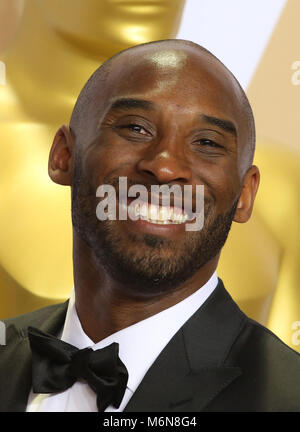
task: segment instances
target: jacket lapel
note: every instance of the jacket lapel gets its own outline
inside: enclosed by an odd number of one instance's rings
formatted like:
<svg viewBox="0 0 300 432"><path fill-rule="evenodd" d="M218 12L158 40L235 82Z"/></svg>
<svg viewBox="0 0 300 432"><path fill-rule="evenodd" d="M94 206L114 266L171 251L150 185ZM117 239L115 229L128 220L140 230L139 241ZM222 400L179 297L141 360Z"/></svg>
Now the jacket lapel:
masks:
<svg viewBox="0 0 300 432"><path fill-rule="evenodd" d="M39 327L42 331L55 335L61 330L65 317L67 306L67 302L52 306L18 318L6 320L6 345L0 347L0 412L19 411L25 411L26 409L28 396L31 389L32 382L31 363L31 352L26 328L30 325L35 327Z"/></svg>
<svg viewBox="0 0 300 432"><path fill-rule="evenodd" d="M227 356L246 318L233 301L225 289L221 280L213 293L202 306L185 324L176 334L159 356L148 371L140 385L126 406L125 411L139 412L146 411L158 412L179 411L201 411L223 390L242 374L242 370L236 365L226 363Z"/></svg>

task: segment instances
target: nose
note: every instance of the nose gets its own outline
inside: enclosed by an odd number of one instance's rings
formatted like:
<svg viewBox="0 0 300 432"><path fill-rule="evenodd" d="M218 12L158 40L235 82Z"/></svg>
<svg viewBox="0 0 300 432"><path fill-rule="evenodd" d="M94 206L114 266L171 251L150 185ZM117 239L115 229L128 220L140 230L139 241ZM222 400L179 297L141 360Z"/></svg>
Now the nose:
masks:
<svg viewBox="0 0 300 432"><path fill-rule="evenodd" d="M186 159L182 150L178 151L174 145L165 145L162 144L149 149L138 162L137 167L138 171L144 175L142 176L147 176L150 181L160 184L166 184L174 182L187 184L191 183L191 169L190 165Z"/></svg>

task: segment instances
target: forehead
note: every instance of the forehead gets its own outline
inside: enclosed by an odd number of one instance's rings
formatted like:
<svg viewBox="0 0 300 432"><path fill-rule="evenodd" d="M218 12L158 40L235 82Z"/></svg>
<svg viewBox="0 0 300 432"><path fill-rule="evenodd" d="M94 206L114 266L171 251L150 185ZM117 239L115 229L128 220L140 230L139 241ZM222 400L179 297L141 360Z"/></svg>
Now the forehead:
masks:
<svg viewBox="0 0 300 432"><path fill-rule="evenodd" d="M238 125L241 121L241 97L238 85L223 65L205 52L193 49L171 49L147 50L140 49L120 56L112 67L107 84L107 89L109 93L109 99L115 99L119 97L130 97L134 96L155 101L163 106L174 103L182 110L195 108L205 110L207 114L221 114L235 121Z"/></svg>

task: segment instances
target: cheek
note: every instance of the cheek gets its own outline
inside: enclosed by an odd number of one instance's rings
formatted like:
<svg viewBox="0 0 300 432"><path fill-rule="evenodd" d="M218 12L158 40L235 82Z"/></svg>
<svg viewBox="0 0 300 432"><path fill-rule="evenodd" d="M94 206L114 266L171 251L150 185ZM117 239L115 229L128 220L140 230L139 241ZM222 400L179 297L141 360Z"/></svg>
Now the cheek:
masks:
<svg viewBox="0 0 300 432"><path fill-rule="evenodd" d="M226 211L232 204L238 196L240 184L237 169L232 165L225 163L221 163L220 161L210 162L205 161L200 163L197 172L197 177L196 184L203 184L206 196L209 200L213 200L218 212Z"/></svg>
<svg viewBox="0 0 300 432"><path fill-rule="evenodd" d="M89 177L93 185L97 187L101 184L103 184L103 179L114 176L125 175L125 169L128 170L127 168L133 166L138 157L136 149L132 146L127 146L122 139L111 141L108 139L100 139L99 144L95 144L86 155L84 168Z"/></svg>

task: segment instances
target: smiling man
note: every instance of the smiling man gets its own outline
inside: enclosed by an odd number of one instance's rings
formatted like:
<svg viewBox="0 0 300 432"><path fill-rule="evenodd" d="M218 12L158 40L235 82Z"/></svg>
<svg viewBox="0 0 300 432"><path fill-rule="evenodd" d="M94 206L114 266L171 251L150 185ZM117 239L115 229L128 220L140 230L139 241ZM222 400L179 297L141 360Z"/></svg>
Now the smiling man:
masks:
<svg viewBox="0 0 300 432"><path fill-rule="evenodd" d="M7 346L1 347L0 370L1 377L0 406L1 411L283 411L300 411L300 357L268 330L245 316L230 297L216 273L219 257L233 221L243 223L250 218L259 182L259 169L252 164L255 144L255 130L251 107L238 82L219 60L203 48L189 41L169 40L140 45L119 53L99 68L88 81L78 98L69 126L62 126L55 136L49 159L49 175L54 182L71 186L74 251L74 290L68 303L53 306L7 321ZM118 197L120 178L126 178L128 186L142 185L149 192L141 207L134 207L136 219L122 218L117 205L116 218L99 220L95 211L101 200L97 194L98 186L109 185L115 189ZM191 187L190 207L195 210L198 185L204 188L204 223L200 230L188 231L183 199L182 208L171 201L168 207L160 201L153 206L151 188L161 185ZM128 194L124 204L126 213L130 207L132 198Z"/></svg>

